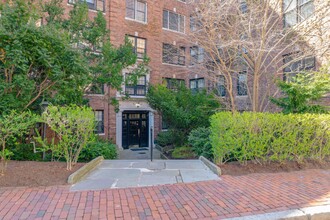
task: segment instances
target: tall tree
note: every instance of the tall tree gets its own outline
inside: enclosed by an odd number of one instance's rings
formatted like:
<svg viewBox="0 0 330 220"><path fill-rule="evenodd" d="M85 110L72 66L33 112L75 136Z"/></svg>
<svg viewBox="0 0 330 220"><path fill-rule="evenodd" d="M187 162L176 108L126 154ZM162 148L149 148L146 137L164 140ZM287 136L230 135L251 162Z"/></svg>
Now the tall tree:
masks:
<svg viewBox="0 0 330 220"><path fill-rule="evenodd" d="M318 56L326 59L330 57L329 50L330 43L328 39L329 31L330 1L306 1L303 6L295 0L284 0L282 6L282 1L272 0L208 0L204 1L192 1L196 12L191 18L192 24L191 41L204 49L206 54L206 63L197 67L202 68L209 67L203 72L207 72L212 76L221 75L225 78L230 110L237 111L236 94L236 84L240 72L246 74L239 80L246 81L245 92L249 100L251 111L263 111L267 109L269 99L277 90L274 86L276 81L282 73L282 69L290 67L296 62L302 60L307 57ZM299 70L303 70L305 66L301 65ZM296 67L292 72L298 71Z"/></svg>
<svg viewBox="0 0 330 220"><path fill-rule="evenodd" d="M107 84L112 88L119 89L123 80L122 69L136 64L136 56L133 52L131 44L126 40L124 44L117 48L112 46L109 39L109 32L106 27L106 21L101 11L91 21L88 17L88 7L86 3L77 3L70 12L69 16L65 18L61 0L52 0L46 3L35 4L32 0L19 0L9 3L1 4L0 32L0 114L15 109L19 110L29 108L36 109L41 100L45 98L55 103L74 103L79 104L83 103L83 94L90 83L97 82ZM135 70L135 75L142 74L147 70L142 62ZM40 25L40 17L44 17L45 24Z"/></svg>

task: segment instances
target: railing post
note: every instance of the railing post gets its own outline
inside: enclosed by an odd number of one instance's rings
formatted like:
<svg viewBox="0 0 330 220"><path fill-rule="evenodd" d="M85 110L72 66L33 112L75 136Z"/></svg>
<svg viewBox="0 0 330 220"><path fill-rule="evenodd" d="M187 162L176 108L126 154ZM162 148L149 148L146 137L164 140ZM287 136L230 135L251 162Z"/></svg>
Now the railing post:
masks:
<svg viewBox="0 0 330 220"><path fill-rule="evenodd" d="M150 135L151 139L150 137L151 141L150 145L151 163L153 160L153 144L154 146L153 139L153 128L151 125L150 130Z"/></svg>

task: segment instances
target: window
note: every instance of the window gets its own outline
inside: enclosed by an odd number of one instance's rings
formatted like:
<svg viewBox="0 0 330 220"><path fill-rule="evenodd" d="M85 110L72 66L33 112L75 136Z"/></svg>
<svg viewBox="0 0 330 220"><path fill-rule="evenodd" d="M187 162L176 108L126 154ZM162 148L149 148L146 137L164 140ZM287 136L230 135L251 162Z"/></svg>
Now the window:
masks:
<svg viewBox="0 0 330 220"><path fill-rule="evenodd" d="M95 133L100 134L104 134L104 111L102 110L95 110L94 112L96 124Z"/></svg>
<svg viewBox="0 0 330 220"><path fill-rule="evenodd" d="M312 56L297 60L298 61L292 61L294 60L293 53L292 56L289 54L283 56L283 62L285 67L283 70L283 80L286 81L291 81L292 77L295 77L297 73L304 71L314 70L315 68L315 57Z"/></svg>
<svg viewBox="0 0 330 220"><path fill-rule="evenodd" d="M225 97L226 96L226 92L225 77L222 75L218 76L217 77L216 90L216 94L222 97Z"/></svg>
<svg viewBox="0 0 330 220"><path fill-rule="evenodd" d="M86 0L87 6L88 4L89 9L101 11L105 11L105 0ZM74 4L79 1L84 2L86 1L84 0L69 0L67 1L71 4Z"/></svg>
<svg viewBox="0 0 330 220"><path fill-rule="evenodd" d="M99 83L93 83L89 85L85 93L88 94L97 94L101 95L104 94L104 85Z"/></svg>
<svg viewBox="0 0 330 220"><path fill-rule="evenodd" d="M167 88L173 90L177 90L180 86L184 86L185 85L185 81L182 79L166 78L164 78L163 81Z"/></svg>
<svg viewBox="0 0 330 220"><path fill-rule="evenodd" d="M191 61L191 65L193 65L197 63L202 63L204 60L204 49L200 47L194 46L190 48Z"/></svg>
<svg viewBox="0 0 330 220"><path fill-rule="evenodd" d="M243 14L248 12L248 6L246 0L240 0L240 10Z"/></svg>
<svg viewBox="0 0 330 220"><path fill-rule="evenodd" d="M313 0L283 0L283 4L284 22L284 27L289 27L294 25L306 19L313 14L314 10L314 7Z"/></svg>
<svg viewBox="0 0 330 220"><path fill-rule="evenodd" d="M197 92L205 88L205 82L204 78L199 78L197 79L191 79L190 82L190 88L192 91Z"/></svg>
<svg viewBox="0 0 330 220"><path fill-rule="evenodd" d="M146 94L146 76L142 76L138 78L136 85L132 82L128 81L128 82L125 87L125 90L126 94L130 95L139 96L145 96Z"/></svg>
<svg viewBox="0 0 330 220"><path fill-rule="evenodd" d="M146 23L147 21L147 5L145 2L137 0L126 0L126 18L134 19L135 20Z"/></svg>
<svg viewBox="0 0 330 220"><path fill-rule="evenodd" d="M134 53L136 54L138 58L143 59L146 53L146 39L133 36L128 36L128 38L131 42L134 48L132 49L134 49Z"/></svg>
<svg viewBox="0 0 330 220"><path fill-rule="evenodd" d="M247 94L247 72L245 71L238 73L237 88L237 95L240 96L246 96Z"/></svg>
<svg viewBox="0 0 330 220"><path fill-rule="evenodd" d="M177 47L173 45L169 44L163 44L163 53L162 62L165 63L184 66L185 64L185 48L183 47Z"/></svg>
<svg viewBox="0 0 330 220"><path fill-rule="evenodd" d="M164 10L163 13L163 28L166 29L175 31L184 33L185 23L185 17L183 16L170 11Z"/></svg>
<svg viewBox="0 0 330 220"><path fill-rule="evenodd" d="M162 130L168 130L168 128L169 128L167 123L166 122L164 118L162 118Z"/></svg>

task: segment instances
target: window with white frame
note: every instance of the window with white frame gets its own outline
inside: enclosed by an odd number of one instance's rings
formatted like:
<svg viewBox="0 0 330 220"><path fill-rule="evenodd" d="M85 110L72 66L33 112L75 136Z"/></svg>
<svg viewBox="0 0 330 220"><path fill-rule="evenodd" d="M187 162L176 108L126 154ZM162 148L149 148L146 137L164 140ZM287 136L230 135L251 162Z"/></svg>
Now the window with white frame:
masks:
<svg viewBox="0 0 330 220"><path fill-rule="evenodd" d="M185 64L185 47L177 47L173 45L164 43L163 46L162 58L162 62L165 63L171 64L184 66Z"/></svg>
<svg viewBox="0 0 330 220"><path fill-rule="evenodd" d="M205 82L204 78L199 78L195 79L190 79L190 88L193 92L197 92L205 88Z"/></svg>
<svg viewBox="0 0 330 220"><path fill-rule="evenodd" d="M241 71L243 72L239 72L237 82L237 95L240 96L246 96L247 94L247 72L245 71Z"/></svg>
<svg viewBox="0 0 330 220"><path fill-rule="evenodd" d="M295 59L294 56L296 54L288 54L283 56L284 69L283 70L283 80L286 81L291 81L292 78L296 76L299 72L315 70L315 57L313 56L306 57L302 59L294 60Z"/></svg>
<svg viewBox="0 0 330 220"><path fill-rule="evenodd" d="M95 110L94 112L96 124L95 131L95 133L100 134L104 134L104 111L102 110Z"/></svg>
<svg viewBox="0 0 330 220"><path fill-rule="evenodd" d="M138 0L126 0L126 18L132 19L138 21L146 23L147 21L147 6L146 2Z"/></svg>
<svg viewBox="0 0 330 220"><path fill-rule="evenodd" d="M200 47L196 46L194 46L190 48L190 52L191 60L190 65L193 65L198 63L202 63L204 60L204 49Z"/></svg>
<svg viewBox="0 0 330 220"><path fill-rule="evenodd" d="M135 83L131 80L127 80L127 82L125 88L125 92L127 95L140 96L145 96L146 94L146 84L147 86L146 80L146 76L142 76L138 78L136 83ZM126 78L130 76L127 73Z"/></svg>
<svg viewBox="0 0 330 220"><path fill-rule="evenodd" d="M87 88L85 92L85 94L92 95L103 95L104 93L104 84L100 83L94 83L90 84Z"/></svg>
<svg viewBox="0 0 330 220"><path fill-rule="evenodd" d="M73 4L74 4L80 1L81 2L86 2L89 8L89 9L101 11L105 11L105 0L85 0L87 1L83 0L68 0L68 3Z"/></svg>
<svg viewBox="0 0 330 220"><path fill-rule="evenodd" d="M134 53L136 54L138 58L143 59L146 53L146 39L134 36L128 36L128 38L132 44L133 46Z"/></svg>
<svg viewBox="0 0 330 220"><path fill-rule="evenodd" d="M166 10L164 10L163 13L163 28L166 29L170 30L184 33L185 31L185 16L179 14Z"/></svg>
<svg viewBox="0 0 330 220"><path fill-rule="evenodd" d="M314 13L314 1L312 0L283 0L283 9L284 23L284 27L289 27L294 25L306 19Z"/></svg>
<svg viewBox="0 0 330 220"><path fill-rule="evenodd" d="M226 81L224 76L222 75L218 76L217 75L216 90L216 94L221 97L225 97L226 95Z"/></svg>
<svg viewBox="0 0 330 220"><path fill-rule="evenodd" d="M177 90L180 86L184 86L185 85L185 81L184 79L168 78L163 78L163 82L166 86L168 89L173 90Z"/></svg>

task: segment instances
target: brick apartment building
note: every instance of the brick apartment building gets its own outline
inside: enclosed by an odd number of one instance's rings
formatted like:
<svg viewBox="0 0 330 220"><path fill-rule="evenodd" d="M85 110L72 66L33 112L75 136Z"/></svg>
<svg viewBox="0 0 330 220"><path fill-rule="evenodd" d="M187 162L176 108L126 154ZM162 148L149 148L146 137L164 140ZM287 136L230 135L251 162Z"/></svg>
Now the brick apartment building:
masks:
<svg viewBox="0 0 330 220"><path fill-rule="evenodd" d="M149 72L146 76L139 78L137 86L123 85L123 91L131 96L128 100L123 99L124 95L105 86L96 92L89 92L86 96L89 100L89 104L95 111L96 119L99 123L98 132L101 137L114 140L118 147L125 149L131 146L149 147L151 135L157 134L162 128L162 124L161 117L147 103L145 99L148 84L153 84L162 83L174 79L189 85L189 69L187 65L189 58L190 48L188 42L184 37L189 28L189 17L191 13L190 5L183 0L155 0L151 1L129 0L86 0L89 7L89 16L92 17L96 15L97 11L102 11L107 21L111 43L116 46L124 43L125 35L131 40L139 59L145 55L151 59L148 66ZM115 112L114 106L109 103L109 97L116 97L119 101L119 111ZM64 0L63 4L68 11L77 0ZM123 74L129 74L130 70L125 70ZM166 53L171 53L171 56L167 56ZM151 134L151 128L153 128L153 134Z"/></svg>
<svg viewBox="0 0 330 220"><path fill-rule="evenodd" d="M203 59L203 51L195 45L191 44L187 37L191 28L194 28L191 16L195 9L184 0L87 0L90 9L89 12L90 17L96 16L97 11L102 11L106 18L112 44L118 46L124 42L125 36L128 36L132 43L139 58L141 58L146 54L150 59L149 68L149 72L146 76L139 78L137 86L127 85L123 85L123 91L130 95L129 99L123 99L123 95L104 86L96 92L92 92L86 95L90 101L90 105L95 111L96 119L99 123L98 130L99 135L107 139L111 139L116 143L119 148L127 149L131 146L149 147L151 138L153 136L163 129L163 125L160 115L149 106L145 99L148 84L166 83L168 87L171 87L173 80L186 85L193 89L211 87L215 84L206 78L204 73L192 70L191 65L192 60L196 60ZM240 102L242 99L239 95L243 96L243 102L245 102L244 77L237 78L237 95ZM219 78L217 85L220 91L219 96L225 96L225 91L223 79ZM114 106L110 104L109 97L115 97L119 102L119 111L115 112ZM68 11L77 0L64 0L65 7ZM129 74L130 70L126 70L122 74ZM313 60L311 65L315 65L315 60ZM306 2L314 4L312 0ZM151 128L153 128L153 134L151 134Z"/></svg>

